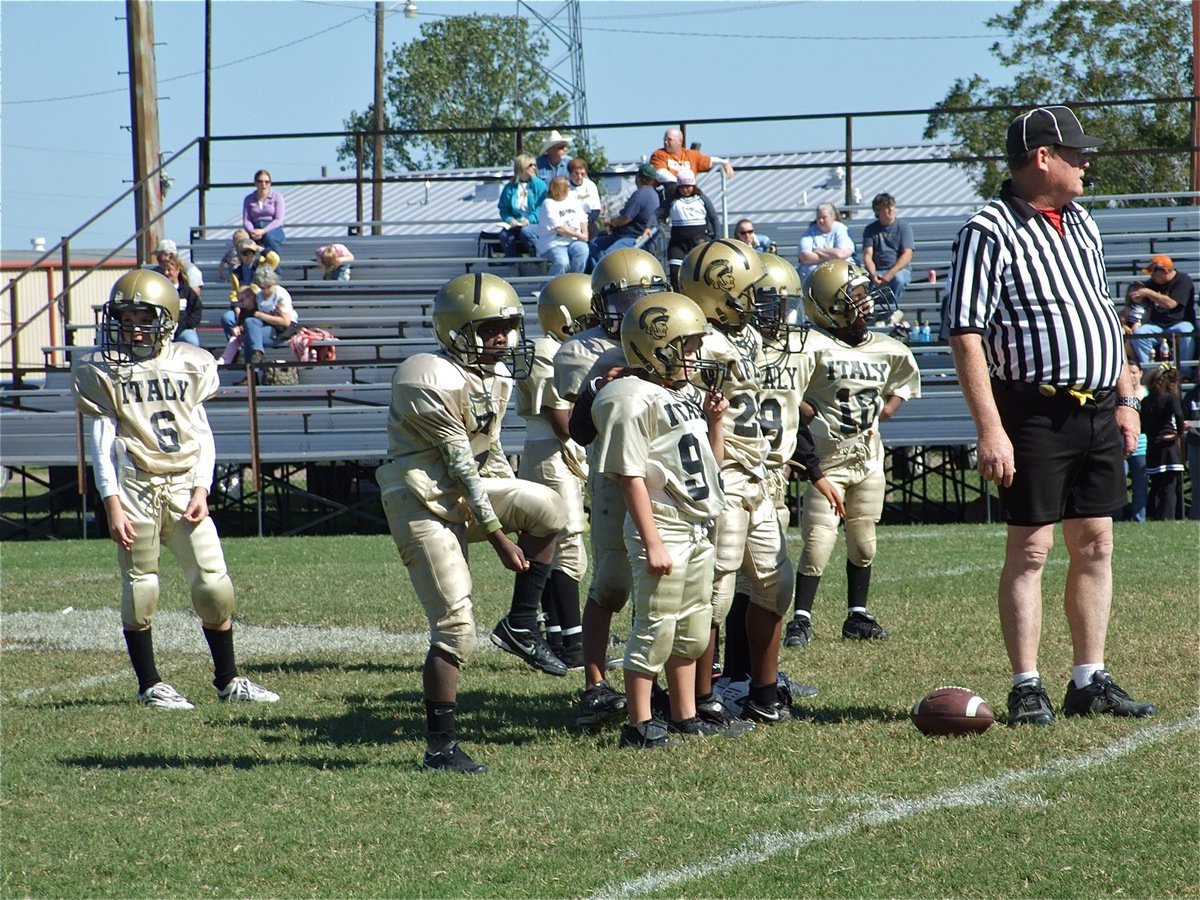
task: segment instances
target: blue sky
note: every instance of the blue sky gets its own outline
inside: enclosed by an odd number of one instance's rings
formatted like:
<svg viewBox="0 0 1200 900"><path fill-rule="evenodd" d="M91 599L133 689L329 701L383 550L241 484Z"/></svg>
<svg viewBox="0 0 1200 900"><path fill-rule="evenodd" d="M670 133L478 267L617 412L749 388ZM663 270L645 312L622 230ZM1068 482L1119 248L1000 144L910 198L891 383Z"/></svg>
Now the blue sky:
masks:
<svg viewBox="0 0 1200 900"><path fill-rule="evenodd" d="M998 37L985 28L986 19L1013 4L988 2L616 2L584 0L582 19L589 116L592 123L923 108L941 99L954 80L977 72L992 81L1011 80L987 50ZM36 235L54 244L126 189L132 174L124 2L4 2L0 6L0 248L27 251ZM261 134L338 131L349 111L367 107L373 91L374 3L346 0L218 1L213 8L213 134ZM203 133L204 5L193 0L154 3L162 150L171 153ZM214 155L215 178L245 181L245 189L209 198L209 220L222 221L237 213L256 169L266 166L279 181L337 173L336 139L299 142L225 144ZM708 152L721 154L835 148L844 140L841 123L701 127L688 132ZM390 2L385 32L387 44L408 42L429 17L482 12L512 14L517 3L417 2L418 16L405 20L401 2ZM855 143L880 146L921 142L922 118L857 121ZM605 132L599 136L611 160L637 159L660 145L661 127ZM128 201L83 234L82 247L113 246L133 232L132 203ZM191 200L167 219L167 234L183 242L197 215ZM559 4L538 3L546 15Z"/></svg>

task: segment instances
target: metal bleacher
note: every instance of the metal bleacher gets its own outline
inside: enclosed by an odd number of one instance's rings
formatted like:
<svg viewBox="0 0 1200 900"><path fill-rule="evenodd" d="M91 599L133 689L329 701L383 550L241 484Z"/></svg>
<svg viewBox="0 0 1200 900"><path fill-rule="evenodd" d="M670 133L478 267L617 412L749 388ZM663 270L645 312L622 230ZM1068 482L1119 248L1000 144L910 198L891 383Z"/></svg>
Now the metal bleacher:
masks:
<svg viewBox="0 0 1200 900"><path fill-rule="evenodd" d="M336 336L336 361L297 363L285 348L269 354L265 368L297 367L299 384L237 384L252 374L243 367L223 367L220 394L206 405L216 440L218 469L211 501L213 513L225 533L291 533L308 530L385 529L372 473L385 456L390 374L399 360L435 346L430 303L440 284L463 272L492 271L511 281L525 308L528 334L539 334L535 299L546 277L541 259L492 257L477 234L290 238L279 271L304 324L327 329ZM86 533L97 510L95 499L76 490L91 474L78 462L82 443L70 396L69 370L63 361L91 343L95 321L67 323L77 346L48 348L44 386L32 390L0 389L0 465L23 476L21 497L0 515L0 537L66 535L72 525ZM936 340L911 344L922 370L922 394L880 428L888 451L889 502L886 516L892 521L958 521L991 518L994 496L981 487L971 465L975 431L953 371L948 346ZM1117 298L1154 253L1170 253L1180 269L1200 279L1200 207L1165 207L1094 210L1106 243L1110 288ZM937 334L954 238L962 217L911 218L916 240L915 273L901 304L910 322L925 321ZM226 300L217 265L229 246L226 240L194 240L188 249L205 276L206 321L201 331L203 346L219 353L225 342L217 320ZM323 282L313 260L315 248L331 240L344 240L356 254L351 282ZM790 259L806 222L770 227L781 254ZM507 453L520 454L525 423L510 410L502 437Z"/></svg>

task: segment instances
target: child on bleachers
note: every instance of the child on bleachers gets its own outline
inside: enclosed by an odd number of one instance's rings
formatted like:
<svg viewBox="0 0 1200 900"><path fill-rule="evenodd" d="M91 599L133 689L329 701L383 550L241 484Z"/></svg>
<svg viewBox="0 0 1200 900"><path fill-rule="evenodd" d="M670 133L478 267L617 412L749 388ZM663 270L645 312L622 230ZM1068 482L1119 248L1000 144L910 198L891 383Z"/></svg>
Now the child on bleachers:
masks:
<svg viewBox="0 0 1200 900"><path fill-rule="evenodd" d="M227 281L235 268L240 264L239 253L239 246L241 242L249 239L248 233L243 229L236 229L231 236L231 244L219 263L219 276L221 281Z"/></svg>
<svg viewBox="0 0 1200 900"><path fill-rule="evenodd" d="M257 296L260 290L257 285L251 284L235 290L231 295L231 303L237 311L237 333L230 337L220 359L220 365L229 365L233 363L243 343L243 333L242 328L245 318L255 310Z"/></svg>
<svg viewBox="0 0 1200 900"><path fill-rule="evenodd" d="M333 243L317 248L314 255L323 268L323 280L342 281L349 281L351 277L351 270L349 263L354 262L354 255L343 243Z"/></svg>

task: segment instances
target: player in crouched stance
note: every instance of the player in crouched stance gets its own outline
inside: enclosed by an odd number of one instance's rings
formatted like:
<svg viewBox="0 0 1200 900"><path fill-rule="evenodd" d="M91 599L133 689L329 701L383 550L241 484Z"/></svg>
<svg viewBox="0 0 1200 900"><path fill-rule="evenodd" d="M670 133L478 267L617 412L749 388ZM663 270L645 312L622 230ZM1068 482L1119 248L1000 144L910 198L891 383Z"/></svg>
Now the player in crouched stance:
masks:
<svg viewBox="0 0 1200 900"><path fill-rule="evenodd" d="M560 499L550 488L516 478L499 442L501 422L512 391L512 376L527 374L533 351L524 336L522 307L513 288L497 276L485 273L459 276L442 287L433 304L433 321L441 351L414 355L398 366L393 377L388 426L390 460L376 471L389 528L430 624L430 646L422 672L428 734L424 768L471 773L485 771L457 743L456 704L459 669L476 647L476 626L472 611L472 581L466 558L467 542L488 540L506 568L517 573L509 612L493 629L491 641L538 670L561 677L568 671L539 634L536 623L538 605L550 573L555 544L567 521ZM515 544L505 532L520 533Z"/></svg>
<svg viewBox="0 0 1200 900"><path fill-rule="evenodd" d="M183 571L214 663L214 685L221 701L277 702L279 696L237 673L233 643L232 618L234 595L216 528L208 513L207 499L215 462L215 446L203 405L219 388L215 358L200 348L171 341L179 316L179 297L173 284L159 272L135 269L118 279L102 312L100 348L79 358L72 371L75 406L84 417L88 451L117 552L122 584L121 616L125 641L138 683L138 703L159 709L191 709L195 706L159 676L154 659L151 624L159 599L158 563L161 545L169 547Z"/></svg>
<svg viewBox="0 0 1200 900"><path fill-rule="evenodd" d="M888 633L866 609L872 564L876 551L876 526L882 514L886 483L879 423L892 415L906 399L920 397L920 374L911 351L896 339L868 331L868 319L891 302L890 290L873 287L866 270L843 260L829 260L816 268L805 283L805 311L812 324L805 346L813 367L800 410L809 427L800 431L801 454L811 483L803 502L801 526L804 542L796 584L795 616L788 626L784 644L803 647L811 639L811 611L820 580L836 541L839 515L844 521L847 549L848 612L842 627L843 639L887 639Z"/></svg>
<svg viewBox="0 0 1200 900"><path fill-rule="evenodd" d="M625 314L620 331L629 373L602 386L591 409L597 432L595 459L599 471L619 482L627 510L623 536L632 568L634 620L623 661L628 721L621 733L620 746L643 749L669 746L668 731L686 735L733 733L729 726L713 726L697 717L695 698L696 660L704 654L710 639L714 549L709 536L713 521L725 505L719 470L723 449L722 418L728 403L716 388L705 393L689 381L704 369L718 370L717 364L698 359L702 336L708 328L702 311L685 296L668 292L638 299ZM651 710L652 685L665 668L670 700L670 723L654 720Z"/></svg>

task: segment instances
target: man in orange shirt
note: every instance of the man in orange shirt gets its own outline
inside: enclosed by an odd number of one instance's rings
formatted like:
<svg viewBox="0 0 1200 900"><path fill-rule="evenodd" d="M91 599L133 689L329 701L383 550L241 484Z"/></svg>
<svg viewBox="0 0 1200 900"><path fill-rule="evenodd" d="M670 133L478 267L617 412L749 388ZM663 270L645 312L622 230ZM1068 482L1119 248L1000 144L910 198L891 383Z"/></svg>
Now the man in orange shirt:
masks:
<svg viewBox="0 0 1200 900"><path fill-rule="evenodd" d="M722 165L728 178L735 174L731 163L724 158L702 154L697 150L683 148L683 131L678 128L669 128L664 134L663 145L651 155L650 162L658 171L659 184L672 185L676 180L679 169L688 168L696 175L709 171L715 163Z"/></svg>

